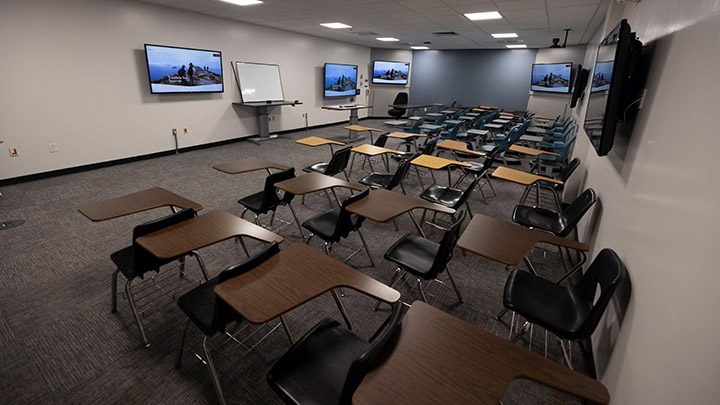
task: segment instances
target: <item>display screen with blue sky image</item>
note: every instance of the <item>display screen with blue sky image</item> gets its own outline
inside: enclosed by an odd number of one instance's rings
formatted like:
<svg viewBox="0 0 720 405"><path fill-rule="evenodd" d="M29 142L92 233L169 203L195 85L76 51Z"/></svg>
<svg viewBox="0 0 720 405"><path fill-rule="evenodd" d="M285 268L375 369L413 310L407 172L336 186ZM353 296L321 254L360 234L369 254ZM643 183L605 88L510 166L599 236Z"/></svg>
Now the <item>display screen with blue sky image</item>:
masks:
<svg viewBox="0 0 720 405"><path fill-rule="evenodd" d="M220 51L194 49L146 44L145 47L151 93L155 94L172 93L204 93L223 92L222 59Z"/></svg>
<svg viewBox="0 0 720 405"><path fill-rule="evenodd" d="M614 61L605 61L603 62L597 62L594 69L593 73L593 77L591 89L591 92L603 91L609 89L611 81Z"/></svg>
<svg viewBox="0 0 720 405"><path fill-rule="evenodd" d="M531 89L533 91L549 92L564 93L568 93L570 89L570 80L572 68L572 63L566 63L544 64L533 64L532 68Z"/></svg>
<svg viewBox="0 0 720 405"><path fill-rule="evenodd" d="M373 70L372 83L377 84L401 84L403 85L408 83L409 70L410 63L404 62L399 62L383 61L375 60L373 66Z"/></svg>
<svg viewBox="0 0 720 405"><path fill-rule="evenodd" d="M324 98L335 97L353 96L356 94L358 70L358 65L353 65L326 63L324 71Z"/></svg>

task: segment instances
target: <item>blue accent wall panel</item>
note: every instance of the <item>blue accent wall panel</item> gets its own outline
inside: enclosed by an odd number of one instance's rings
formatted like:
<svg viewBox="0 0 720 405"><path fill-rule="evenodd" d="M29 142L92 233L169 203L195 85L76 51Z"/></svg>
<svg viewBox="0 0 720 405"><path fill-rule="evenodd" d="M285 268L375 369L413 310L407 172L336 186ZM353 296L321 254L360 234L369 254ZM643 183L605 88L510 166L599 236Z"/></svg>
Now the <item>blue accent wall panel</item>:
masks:
<svg viewBox="0 0 720 405"><path fill-rule="evenodd" d="M526 50L460 50L414 51L411 69L410 102L417 103L451 102L457 100L459 105L489 105L509 109L526 110L529 96L531 69L536 57L537 50L528 49Z"/></svg>

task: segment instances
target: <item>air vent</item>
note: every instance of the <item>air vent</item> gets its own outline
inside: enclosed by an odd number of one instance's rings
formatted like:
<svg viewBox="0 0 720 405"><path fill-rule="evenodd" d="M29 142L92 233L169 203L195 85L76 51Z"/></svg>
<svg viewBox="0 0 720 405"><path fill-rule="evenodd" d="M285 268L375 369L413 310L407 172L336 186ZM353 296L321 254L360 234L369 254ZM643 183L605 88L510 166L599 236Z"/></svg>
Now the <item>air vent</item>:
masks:
<svg viewBox="0 0 720 405"><path fill-rule="evenodd" d="M369 31L360 31L356 32L352 32L352 34L360 36L373 36L378 35L377 33Z"/></svg>
<svg viewBox="0 0 720 405"><path fill-rule="evenodd" d="M459 34L455 33L457 32L449 31L445 31L443 32L433 32L434 35L439 36L458 36Z"/></svg>

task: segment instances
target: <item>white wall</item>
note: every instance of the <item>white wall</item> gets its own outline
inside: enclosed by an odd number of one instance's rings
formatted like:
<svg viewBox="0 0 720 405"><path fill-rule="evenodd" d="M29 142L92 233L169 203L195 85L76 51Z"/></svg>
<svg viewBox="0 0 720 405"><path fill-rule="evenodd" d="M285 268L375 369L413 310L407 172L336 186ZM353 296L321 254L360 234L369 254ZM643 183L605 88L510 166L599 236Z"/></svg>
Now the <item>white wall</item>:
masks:
<svg viewBox="0 0 720 405"><path fill-rule="evenodd" d="M229 64L235 60L280 64L285 96L289 100L299 99L306 104L294 108L289 106L271 109L270 131L304 128L303 113L308 113L310 126L347 120L347 113L319 109L323 105L337 104L337 100L322 98L323 63L328 62L355 64L364 67L370 63L370 48L277 30L130 0L38 0L31 2L14 1L3 2L0 12L0 44L3 82L0 100L0 140L4 140L0 157L0 180L9 178L174 149L171 128L179 128L180 147L196 145L257 134L257 120L253 109L231 105L241 99ZM225 92L211 95L150 95L143 47L144 43L222 50ZM18 148L20 156L12 159L7 151L9 147ZM48 143L56 143L60 152L49 154ZM362 94L356 101L366 103L368 98ZM185 126L190 134L181 135Z"/></svg>
<svg viewBox="0 0 720 405"><path fill-rule="evenodd" d="M646 46L655 47L646 88L648 92L631 138L624 148L615 149L606 157L598 157L582 130L577 139L575 154L583 159L583 168L571 178L571 189L591 187L599 193L599 203L579 228L580 240L590 242L593 256L606 247L616 250L629 270L631 294L625 309L616 300L593 339L599 379L607 386L615 404L696 404L717 403L720 396L720 363L715 352L720 333L717 311L720 306L720 276L716 251L720 221L717 152L720 148L720 131L717 124L718 97L720 90L717 74L720 58L720 4L716 1L677 2L673 0L627 2L624 8L612 2L604 30L593 39L595 44L624 17ZM596 48L590 45L583 64L594 63ZM580 123L584 118L584 105L578 108Z"/></svg>
<svg viewBox="0 0 720 405"><path fill-rule="evenodd" d="M545 117L555 117L559 115L565 116L573 111L569 108L570 99L570 94L560 94L541 92L536 92L529 90L528 110ZM564 48L549 48L539 49L537 53L535 63L553 63L572 62L574 74L572 80L574 81L577 70L578 63L582 63L585 54L586 46L572 46ZM528 78L528 89L529 87L530 78Z"/></svg>
<svg viewBox="0 0 720 405"><path fill-rule="evenodd" d="M388 117L389 104L393 103L398 92L407 92L411 98L413 97L409 93L410 84L412 79L412 72L413 66L412 59L413 53L409 50L398 50L379 48L372 48L371 53L371 60L367 67L371 77L366 76L369 83L370 97L372 108L370 114L376 117ZM371 80L372 70L372 60L396 61L403 62L410 62L410 71L407 85L403 86L399 85L377 84L372 84ZM362 93L367 89L363 88Z"/></svg>

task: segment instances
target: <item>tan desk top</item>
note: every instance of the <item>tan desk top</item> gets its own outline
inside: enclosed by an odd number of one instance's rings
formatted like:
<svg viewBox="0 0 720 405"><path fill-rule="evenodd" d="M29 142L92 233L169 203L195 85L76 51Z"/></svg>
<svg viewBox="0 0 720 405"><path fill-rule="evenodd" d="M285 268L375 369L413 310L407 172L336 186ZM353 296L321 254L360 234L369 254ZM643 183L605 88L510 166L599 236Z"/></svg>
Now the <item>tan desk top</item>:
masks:
<svg viewBox="0 0 720 405"><path fill-rule="evenodd" d="M371 105L357 105L347 106L338 105L334 106L322 106L321 109L340 111L351 110L356 110L370 108L374 107Z"/></svg>
<svg viewBox="0 0 720 405"><path fill-rule="evenodd" d="M524 227L513 223L500 220L480 214L475 214L458 241L457 246L465 250L504 264L512 266L518 265L533 247L538 243L543 242L582 251L589 251L589 246L583 243L553 235L549 233Z"/></svg>
<svg viewBox="0 0 720 405"><path fill-rule="evenodd" d="M269 242L282 242L284 238L266 229L231 214L223 210L214 210L208 213L160 230L138 238L136 242L156 257L163 259L173 258L210 245L238 236L245 236Z"/></svg>
<svg viewBox="0 0 720 405"><path fill-rule="evenodd" d="M315 192L334 187L343 187L358 191L362 191L366 188L359 184L348 182L334 177L312 172L293 178L276 183L275 187L296 195L301 195Z"/></svg>
<svg viewBox="0 0 720 405"><path fill-rule="evenodd" d="M190 207L197 211L203 210L203 206L160 187L156 187L150 189L114 198L85 205L79 208L80 212L92 221L102 221L111 219L164 206L184 208Z"/></svg>
<svg viewBox="0 0 720 405"><path fill-rule="evenodd" d="M491 108L474 108L470 111L487 112L492 112L495 110Z"/></svg>
<svg viewBox="0 0 720 405"><path fill-rule="evenodd" d="M539 180L559 184L563 184L563 182L558 180L521 171L509 168L504 166L500 166L492 173L492 177L494 177L513 182L524 185L529 185L534 183Z"/></svg>
<svg viewBox="0 0 720 405"><path fill-rule="evenodd" d="M452 150L470 154L478 156L485 156L486 154L482 152L470 150L465 142L458 141L454 140L443 140L436 145L437 147Z"/></svg>
<svg viewBox="0 0 720 405"><path fill-rule="evenodd" d="M546 151L541 150L533 148L525 147L517 145L512 145L507 149L510 151L521 153L532 156L537 156L543 154L551 156L561 156L560 154L552 152Z"/></svg>
<svg viewBox="0 0 720 405"><path fill-rule="evenodd" d="M468 163L462 162L455 160L447 159L423 154L416 158L411 161L411 163L419 166L437 170L446 168L446 167L455 165L458 166L465 166L467 167L472 166Z"/></svg>
<svg viewBox="0 0 720 405"><path fill-rule="evenodd" d="M368 144L364 144L355 147L351 149L351 151L362 154L370 156L375 156L388 153L393 154L402 154L402 152L388 148L380 147L374 145Z"/></svg>
<svg viewBox="0 0 720 405"><path fill-rule="evenodd" d="M383 130L367 127L359 125L348 125L343 128L348 130L355 131L360 131L379 132L384 132Z"/></svg>
<svg viewBox="0 0 720 405"><path fill-rule="evenodd" d="M392 132L387 135L389 138L404 139L416 137L427 137L427 134L423 133L417 134L401 132Z"/></svg>
<svg viewBox="0 0 720 405"><path fill-rule="evenodd" d="M220 164L213 166L213 168L222 172L230 174L237 174L259 170L268 169L286 170L288 167L258 158L253 157L234 161Z"/></svg>
<svg viewBox="0 0 720 405"><path fill-rule="evenodd" d="M304 145L313 147L331 144L338 145L346 145L342 142L332 140L314 136L310 136L305 138L299 139L294 142Z"/></svg>
<svg viewBox="0 0 720 405"><path fill-rule="evenodd" d="M381 365L366 376L354 394L352 403L361 405L370 404L499 404L509 384L515 379L526 378L595 403L606 404L610 401L609 393L602 383L492 334L484 330L422 302L414 302L403 319L396 342Z"/></svg>
<svg viewBox="0 0 720 405"><path fill-rule="evenodd" d="M455 214L454 209L437 204L415 197L384 189L377 189L370 192L368 196L347 206L346 210L377 222L384 222L401 215L414 209L426 209L447 214Z"/></svg>
<svg viewBox="0 0 720 405"><path fill-rule="evenodd" d="M251 323L265 323L322 294L338 287L350 288L388 303L393 303L399 301L400 293L395 290L357 270L326 255L304 243L298 242L278 253L254 269L222 283L215 287L214 291L219 297Z"/></svg>

